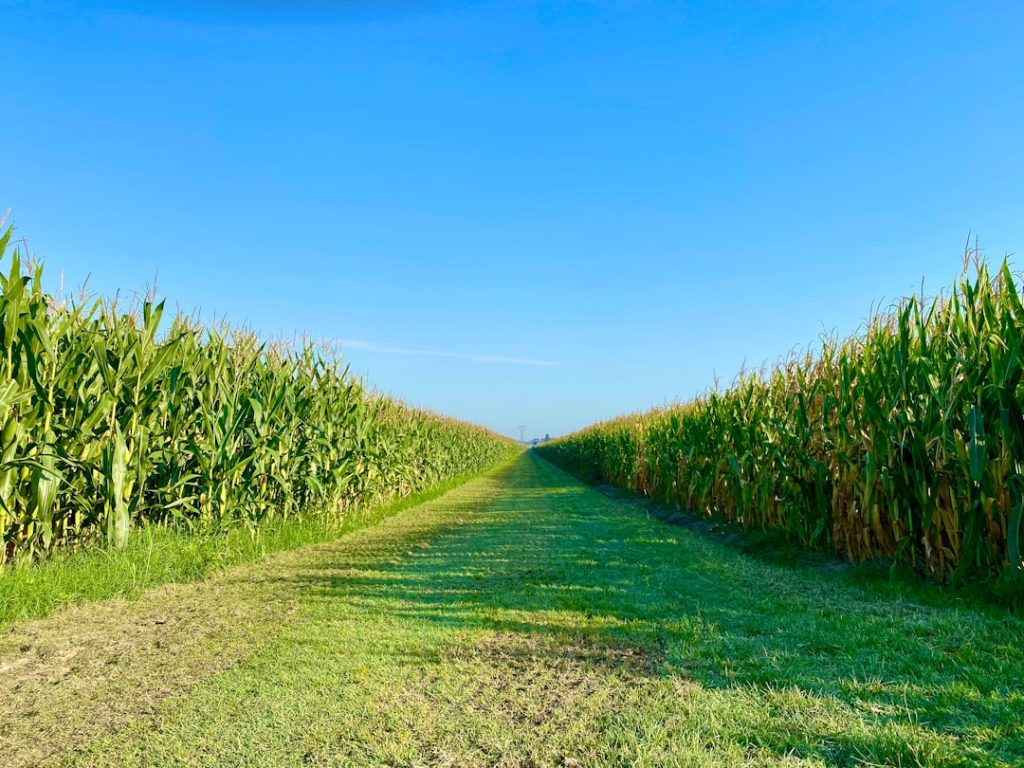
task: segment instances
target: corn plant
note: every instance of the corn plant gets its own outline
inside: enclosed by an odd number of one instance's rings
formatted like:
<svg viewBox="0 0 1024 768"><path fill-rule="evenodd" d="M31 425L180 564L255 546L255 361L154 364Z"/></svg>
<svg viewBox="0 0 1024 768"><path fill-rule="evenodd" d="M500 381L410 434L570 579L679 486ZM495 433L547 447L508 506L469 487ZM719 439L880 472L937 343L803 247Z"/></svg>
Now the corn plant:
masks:
<svg viewBox="0 0 1024 768"><path fill-rule="evenodd" d="M256 535L264 522L299 515L337 515L429 487L448 477L481 469L514 449L512 443L481 428L413 408L375 394L350 375L335 354L312 343L265 344L250 333L228 327L202 328L183 315L164 323L164 304L148 299L125 309L105 300L62 303L43 291L41 266L27 270L15 248L0 279L0 563L42 555L57 547L96 541L122 547L138 524L202 527L245 525ZM10 251L10 228L0 236L0 260Z"/></svg>
<svg viewBox="0 0 1024 768"><path fill-rule="evenodd" d="M808 547L830 547L851 560L890 558L909 561L939 578L959 580L1003 571L1016 578L1024 567L1021 544L1024 503L1024 412L1024 306L1007 262L994 273L978 259L947 295L931 300L912 296L874 317L863 334L844 340L825 339L814 353L784 361L771 369L742 375L732 385L685 404L601 423L540 448L549 459L588 479L613 482L672 504L737 521L746 526L781 530Z"/></svg>

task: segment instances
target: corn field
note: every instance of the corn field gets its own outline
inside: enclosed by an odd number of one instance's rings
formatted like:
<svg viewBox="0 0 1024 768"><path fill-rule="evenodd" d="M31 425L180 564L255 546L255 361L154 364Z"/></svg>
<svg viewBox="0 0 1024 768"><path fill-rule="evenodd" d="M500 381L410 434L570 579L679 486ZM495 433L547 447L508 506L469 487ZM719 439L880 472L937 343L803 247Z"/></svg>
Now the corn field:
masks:
<svg viewBox="0 0 1024 768"><path fill-rule="evenodd" d="M11 257L0 277L0 565L91 540L123 546L133 526L148 524L199 527L245 525L255 533L263 522L303 514L341 515L352 509L423 489L453 476L481 469L514 450L513 443L483 429L406 406L368 391L334 356L312 344L262 344L253 334L226 327L203 329L182 315L163 325L164 304L145 299L126 311L104 299L67 304L44 292L40 266L26 270L7 230L0 238L0 258Z"/></svg>
<svg viewBox="0 0 1024 768"><path fill-rule="evenodd" d="M851 560L891 558L911 563L938 579L959 580L1004 572L1015 578L1022 572L1021 530L1024 505L1024 383L1024 306L1007 262L994 273L978 258L949 293L938 298L909 297L873 318L862 334L842 341L826 339L812 352L761 371L741 375L732 386L684 404L604 422L540 448L545 457L588 480L614 483L673 505L737 521L744 526L785 531L793 540L809 547L830 547Z"/></svg>

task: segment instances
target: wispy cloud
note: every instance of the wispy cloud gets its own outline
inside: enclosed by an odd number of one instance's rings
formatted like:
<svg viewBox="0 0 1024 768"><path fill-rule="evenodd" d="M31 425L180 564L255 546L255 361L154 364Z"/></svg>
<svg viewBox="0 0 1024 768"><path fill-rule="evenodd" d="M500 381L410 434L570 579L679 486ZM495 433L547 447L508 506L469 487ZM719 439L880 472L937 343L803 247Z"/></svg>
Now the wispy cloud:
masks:
<svg viewBox="0 0 1024 768"><path fill-rule="evenodd" d="M390 346L368 341L351 339L340 339L336 341L344 352L345 348L379 353L411 356L434 357L456 359L479 363L546 367L558 365L555 361L541 360L508 356L463 353L434 350L414 349Z"/></svg>

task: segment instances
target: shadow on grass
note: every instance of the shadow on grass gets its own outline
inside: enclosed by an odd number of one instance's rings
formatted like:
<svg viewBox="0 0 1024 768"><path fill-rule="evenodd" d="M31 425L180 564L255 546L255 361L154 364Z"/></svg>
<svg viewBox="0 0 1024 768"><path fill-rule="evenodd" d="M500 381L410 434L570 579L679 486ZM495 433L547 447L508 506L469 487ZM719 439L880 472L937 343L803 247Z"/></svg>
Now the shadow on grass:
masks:
<svg viewBox="0 0 1024 768"><path fill-rule="evenodd" d="M844 710L845 716L868 724L863 730L795 734L781 727L757 733L757 745L778 753L818 757L832 764L929 764L929 752L908 740L916 733L951 740L958 756L940 761L944 764L1011 765L1024 754L1024 621L1004 610L934 600L934 587L902 585L898 593L884 594L841 573L774 560L636 513L635 506L606 496L528 454L501 478L508 488L497 500L431 539L414 543L398 558L383 561L371 548L365 558L324 559L293 574L310 599L372 605L390 615L458 631L480 630L504 640L476 650L513 671L524 663L573 664L638 680L687 680L708 691L738 691L771 699L781 691L812 698ZM404 654L401 663L432 664L448 651L441 648Z"/></svg>

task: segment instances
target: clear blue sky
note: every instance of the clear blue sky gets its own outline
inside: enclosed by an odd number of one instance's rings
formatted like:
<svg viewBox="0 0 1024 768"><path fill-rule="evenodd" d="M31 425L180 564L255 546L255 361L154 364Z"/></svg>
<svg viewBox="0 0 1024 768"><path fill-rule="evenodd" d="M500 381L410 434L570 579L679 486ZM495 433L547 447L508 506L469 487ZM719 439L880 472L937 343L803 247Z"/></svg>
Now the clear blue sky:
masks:
<svg viewBox="0 0 1024 768"><path fill-rule="evenodd" d="M0 200L51 275L106 293L144 289L159 270L159 291L174 305L247 324L266 335L308 334L343 341L351 366L378 387L405 399L515 435L559 434L616 414L690 397L747 365L771 361L829 329L846 334L864 320L872 305L920 288L935 292L954 279L967 233L978 233L989 257L1024 249L1024 7L1018 2L823 3L571 2L143 2L0 2L4 41L0 51Z"/></svg>

